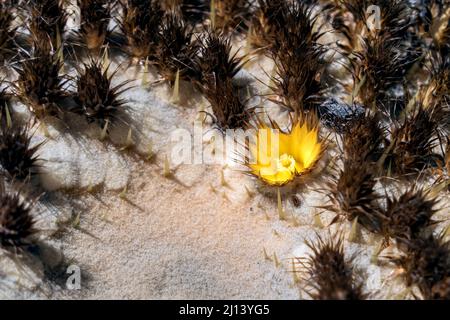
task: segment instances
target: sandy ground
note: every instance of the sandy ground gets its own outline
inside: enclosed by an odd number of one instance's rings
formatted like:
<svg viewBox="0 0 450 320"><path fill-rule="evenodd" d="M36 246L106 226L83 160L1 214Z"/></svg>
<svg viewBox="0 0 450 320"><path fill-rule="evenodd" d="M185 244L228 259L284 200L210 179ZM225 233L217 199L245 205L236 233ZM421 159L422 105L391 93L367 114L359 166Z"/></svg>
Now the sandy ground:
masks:
<svg viewBox="0 0 450 320"><path fill-rule="evenodd" d="M264 214L255 208L250 200L240 204L232 203L221 195L205 192L204 184L219 182L217 171L213 168L204 174L195 186L187 188L173 180L162 177L157 166L146 166L132 179L133 183L126 200L115 197L102 196L103 204L91 199L86 201L92 208L82 216L80 226L92 235L76 230L70 232L64 239L64 253L83 264L92 278L80 293L83 298L192 299L224 299L228 298L243 299L266 299L297 298L297 291L289 286L293 277L281 268L275 268L274 264L264 259L263 248L281 241L274 233Z"/></svg>

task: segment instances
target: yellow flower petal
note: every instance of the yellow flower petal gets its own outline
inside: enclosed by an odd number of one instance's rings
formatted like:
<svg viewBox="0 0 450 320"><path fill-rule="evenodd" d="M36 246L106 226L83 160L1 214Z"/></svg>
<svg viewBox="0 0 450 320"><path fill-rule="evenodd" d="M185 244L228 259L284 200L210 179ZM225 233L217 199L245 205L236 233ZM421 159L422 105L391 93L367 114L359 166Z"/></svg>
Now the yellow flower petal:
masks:
<svg viewBox="0 0 450 320"><path fill-rule="evenodd" d="M296 176L301 174L311 168L317 161L322 149L322 144L319 140L318 127L309 129L307 123L299 121L293 125L290 133L278 132L270 128L264 127L259 128L257 143L250 148L253 157L257 156L256 163L248 164L252 174L271 185L283 185L293 180Z"/></svg>

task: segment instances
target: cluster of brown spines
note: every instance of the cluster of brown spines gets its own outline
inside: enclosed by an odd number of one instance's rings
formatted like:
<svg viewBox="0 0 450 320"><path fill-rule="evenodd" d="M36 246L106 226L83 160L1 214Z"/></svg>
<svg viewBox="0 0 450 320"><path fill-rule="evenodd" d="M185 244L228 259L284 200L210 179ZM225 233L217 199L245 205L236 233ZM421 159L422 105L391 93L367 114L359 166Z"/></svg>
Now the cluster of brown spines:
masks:
<svg viewBox="0 0 450 320"><path fill-rule="evenodd" d="M180 79L191 80L195 78L195 62L198 52L198 43L192 39L193 35L193 28L186 23L181 16L174 11L171 11L165 15L159 36L159 41L154 56L154 64L163 78L173 84L176 78L178 72Z"/></svg>
<svg viewBox="0 0 450 320"><path fill-rule="evenodd" d="M421 98L424 102L424 104L430 108L435 108L439 112L438 116L448 116L448 110L450 102L450 56L442 56L436 55L432 60L433 66L430 73L430 79L428 85L423 89Z"/></svg>
<svg viewBox="0 0 450 320"><path fill-rule="evenodd" d="M202 24L204 20L210 13L210 7L211 1L207 0L160 0L161 6L163 10L167 12L172 11L176 12L187 22L193 25Z"/></svg>
<svg viewBox="0 0 450 320"><path fill-rule="evenodd" d="M318 42L322 35L317 22L318 16L313 14L311 7L305 3L281 1L265 1L261 0L257 18L254 22L256 43L263 45L267 48L268 55L275 61L276 69L276 74L273 79L274 86L273 91L279 97L278 102L289 110L298 115L305 111L308 111L319 105L322 99L325 87L322 77L325 70L324 56L325 48Z"/></svg>
<svg viewBox="0 0 450 320"><path fill-rule="evenodd" d="M409 110L405 110L403 118L397 119L392 119L391 123L390 138L390 144L385 148L386 158L383 164L389 175L401 176L415 174L434 168L443 167L445 155L439 151L440 147L446 139L442 137L447 135L449 122L448 84L436 78L436 81L432 80L428 86L418 96L418 101L405 100L410 106Z"/></svg>
<svg viewBox="0 0 450 320"><path fill-rule="evenodd" d="M12 125L2 124L0 131L0 164L3 174L10 179L26 180L38 173L39 165L38 163L39 159L38 151L40 147L40 144L32 145L31 139L29 132L28 127L19 125L14 122Z"/></svg>
<svg viewBox="0 0 450 320"><path fill-rule="evenodd" d="M52 49L49 42L40 42L40 39L34 39L34 46L30 53L24 54L20 63L13 67L18 74L17 82L14 85L16 94L38 118L43 118L46 116L53 116L60 117L63 110L62 103L67 94L65 90L65 85L68 79L60 74L63 67L63 62L60 57L59 52Z"/></svg>
<svg viewBox="0 0 450 320"><path fill-rule="evenodd" d="M450 242L444 240L443 236L436 237L431 235L421 237L412 241L403 241L407 249L401 256L393 259L396 265L402 269L405 281L408 286L416 286L419 290L422 298L428 300L450 300Z"/></svg>
<svg viewBox="0 0 450 320"><path fill-rule="evenodd" d="M210 13L210 1L206 0L173 0L179 2L179 10L181 11L182 15L185 20L195 24L202 22L206 16Z"/></svg>
<svg viewBox="0 0 450 320"><path fill-rule="evenodd" d="M371 1L364 1L342 0L337 3L337 22L334 26L338 28L345 37L345 41L339 43L344 55L351 55L350 63L354 84L352 92L356 101L368 109L385 111L391 109L392 99L390 91L395 85L401 85L408 68L413 62L413 54L405 44L404 39L409 24L408 7L402 0L389 1L385 0ZM375 22L376 16L370 16L371 13L376 14L376 12L368 12L373 5L380 10L380 20ZM345 13L350 13L351 19L346 18Z"/></svg>
<svg viewBox="0 0 450 320"><path fill-rule="evenodd" d="M287 10L287 2L284 0L258 0L258 6L252 20L252 32L250 35L253 46L264 48L268 48L272 47L277 35L278 30L283 26L284 15Z"/></svg>
<svg viewBox="0 0 450 320"><path fill-rule="evenodd" d="M54 0L35 1L33 0L16 7L17 10L24 9L30 18L25 20L29 31L26 36L27 42L23 42L21 36L16 38L20 46L10 48L15 50L15 60L10 66L18 75L17 79L11 86L16 96L39 118L50 116L60 117L63 110L62 104L66 97L65 86L68 80L60 74L63 67L62 54L65 28L68 15L66 11L64 1ZM10 27L1 32L12 32L16 29Z"/></svg>
<svg viewBox="0 0 450 320"><path fill-rule="evenodd" d="M15 54L14 45L14 38L17 28L13 24L15 17L12 11L12 7L2 2L0 4L0 65L1 65Z"/></svg>
<svg viewBox="0 0 450 320"><path fill-rule="evenodd" d="M449 58L448 57L450 53L450 16L445 23L446 23L446 25L435 40L439 51L441 56Z"/></svg>
<svg viewBox="0 0 450 320"><path fill-rule="evenodd" d="M108 28L109 23L111 19L112 2L107 0L77 0L77 3L80 10L80 25L78 33L82 43L90 50L98 52L105 44L110 31Z"/></svg>
<svg viewBox="0 0 450 320"><path fill-rule="evenodd" d="M159 2L164 11L176 11L186 21L193 25L201 24L205 25L204 18L209 17L211 27L216 30L227 34L232 33L241 33L247 30L251 23L253 13L255 8L253 0L216 0L212 1L208 0L160 0Z"/></svg>
<svg viewBox="0 0 450 320"><path fill-rule="evenodd" d="M11 115L10 104L11 99L11 95L7 92L6 88L0 88L0 125L2 126L7 125L8 119ZM0 82L0 85L4 83Z"/></svg>
<svg viewBox="0 0 450 320"><path fill-rule="evenodd" d="M362 45L362 50L355 53L355 59L351 61L351 66L353 70L353 77L355 85L360 88L356 90L355 101L372 110L379 110L382 112L398 112L395 108L399 109L396 100L392 101L389 95L392 88L396 85L401 85L403 80L404 74L401 70L402 66L407 63L399 55L400 50L400 45L397 40L393 40L385 35L379 35L371 39L366 39Z"/></svg>
<svg viewBox="0 0 450 320"><path fill-rule="evenodd" d="M77 93L75 99L77 106L73 111L84 116L88 122L93 122L97 123L102 127L108 124L114 125L123 121L122 117L126 104L125 100L121 99L120 95L127 90L126 86L129 82L123 82L115 86L111 83L115 73L109 74L109 67L104 68L101 62L92 60L85 64L83 70L80 70L76 80Z"/></svg>
<svg viewBox="0 0 450 320"><path fill-rule="evenodd" d="M423 105L429 113L437 132L433 139L433 145L438 145L450 137L450 38L450 6L445 2L431 1L424 5L426 10L429 14L430 28L421 33L425 43L430 45L426 47L428 54L425 69L428 72L429 78L427 83L423 86L419 92L419 98ZM450 167L446 165L446 155L444 151L443 156L438 158L438 166L447 167L447 174L448 176Z"/></svg>
<svg viewBox="0 0 450 320"><path fill-rule="evenodd" d="M424 14L425 26L423 26L419 23L416 24L414 29L418 36L422 41L424 49L428 53L424 64L429 76L429 80L423 91L424 91L422 98L425 104L434 107L444 105L448 107L449 101L449 86L450 60L449 56L450 44L450 10L448 4L444 2L434 1L425 1L416 9Z"/></svg>
<svg viewBox="0 0 450 320"><path fill-rule="evenodd" d="M200 44L199 53L196 63L196 68L198 75L197 85L212 107L214 121L217 126L222 129L232 129L246 127L248 124L252 113L247 108L245 102L241 96L242 89L235 83L234 78L241 69L243 65L243 58L237 57L237 52L232 54L232 48L230 38L221 33L214 31L208 31L203 43Z"/></svg>
<svg viewBox="0 0 450 320"><path fill-rule="evenodd" d="M386 219L382 229L385 236L393 239L410 241L419 238L426 229L438 222L433 220L433 217L437 211L437 199L430 197L428 193L422 189L411 188L399 196L400 197L387 198L386 208L384 212Z"/></svg>
<svg viewBox="0 0 450 320"><path fill-rule="evenodd" d="M126 38L126 52L132 57L138 60L142 60L151 59L155 53L156 47L159 42L159 30L163 20L164 13L158 0L127 0L122 3L122 11L123 13L120 27Z"/></svg>
<svg viewBox="0 0 450 320"><path fill-rule="evenodd" d="M380 196L375 192L376 178L374 174L374 169L369 162L354 162L350 160L344 160L343 166L336 177L333 178L328 184L327 196L330 201L330 205L324 206L324 208L336 213L336 217L333 222L337 222L339 218L344 218L351 222L358 218L357 222L372 232L378 233L381 229L383 218L383 214L378 202Z"/></svg>
<svg viewBox="0 0 450 320"><path fill-rule="evenodd" d="M29 27L33 43L35 38L40 40L39 41L50 41L54 48L58 48L62 46L63 37L66 25L68 15L65 9L63 0L33 0L30 2L31 20L29 24Z"/></svg>
<svg viewBox="0 0 450 320"><path fill-rule="evenodd" d="M215 0L215 8L214 27L224 31L242 31L246 30L248 26L252 16L252 0Z"/></svg>
<svg viewBox="0 0 450 320"><path fill-rule="evenodd" d="M424 45L424 47L433 51L438 50L444 50L440 52L444 54L449 47L449 40L450 30L448 22L448 5L445 1L435 0L431 0L427 1L419 1L413 4L416 12L416 22L413 27L415 33Z"/></svg>
<svg viewBox="0 0 450 320"><path fill-rule="evenodd" d="M377 116L370 114L365 114L356 119L344 130L343 137L343 150L345 159L354 162L362 163L363 162L377 162L383 153L383 147L386 142L386 131L382 126Z"/></svg>
<svg viewBox="0 0 450 320"><path fill-rule="evenodd" d="M7 91L8 84L0 80L0 172L8 181L12 181L16 180L24 182L28 182L39 173L40 163L39 151L41 143L33 143L28 124L23 124L15 118L11 105L12 100L14 97L13 93Z"/></svg>
<svg viewBox="0 0 450 320"><path fill-rule="evenodd" d="M439 156L435 154L433 150L437 145L437 139L436 135L438 126L438 122L433 110L427 109L419 105L415 111L411 112L403 122L393 129L391 137L391 147L386 162L386 166L396 174L407 174L420 172L434 163L439 160Z"/></svg>
<svg viewBox="0 0 450 320"><path fill-rule="evenodd" d="M38 231L35 227L35 220L31 212L32 207L32 203L24 199L19 191L6 191L2 181L0 189L0 247L17 252L32 243L31 237Z"/></svg>
<svg viewBox="0 0 450 320"><path fill-rule="evenodd" d="M305 267L306 271L302 282L306 284L306 290L313 300L362 300L368 298L363 289L363 283L353 265L353 258L345 257L342 237L338 237L336 241L332 239L324 240L319 237L317 243L307 242L308 247L313 251L305 261L300 262L301 266Z"/></svg>
<svg viewBox="0 0 450 320"><path fill-rule="evenodd" d="M373 232L380 232L384 218L381 208L378 202L380 196L375 192L375 188L377 175L377 162L383 153L383 147L385 143L385 131L380 124L377 116L369 114L365 114L356 119L351 125L347 127L343 134L343 168L338 173L328 184L327 195L331 201L331 205L324 207L336 213L338 217L343 217L350 221L358 219L358 223Z"/></svg>

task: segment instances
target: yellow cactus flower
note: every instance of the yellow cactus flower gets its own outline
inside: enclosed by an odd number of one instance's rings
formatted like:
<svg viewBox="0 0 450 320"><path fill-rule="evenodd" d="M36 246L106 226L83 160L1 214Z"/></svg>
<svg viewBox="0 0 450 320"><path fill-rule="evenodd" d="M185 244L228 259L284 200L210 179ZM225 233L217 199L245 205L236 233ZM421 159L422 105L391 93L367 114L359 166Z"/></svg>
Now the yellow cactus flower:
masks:
<svg viewBox="0 0 450 320"><path fill-rule="evenodd" d="M266 183L273 186L282 186L292 181L297 177L310 171L315 165L319 159L323 150L323 144L319 139L319 130L317 121L298 120L294 123L290 132L282 132L276 124L274 129L265 125L260 125L256 138L256 142L251 145L249 149L251 154L246 164L249 168L251 173Z"/></svg>

